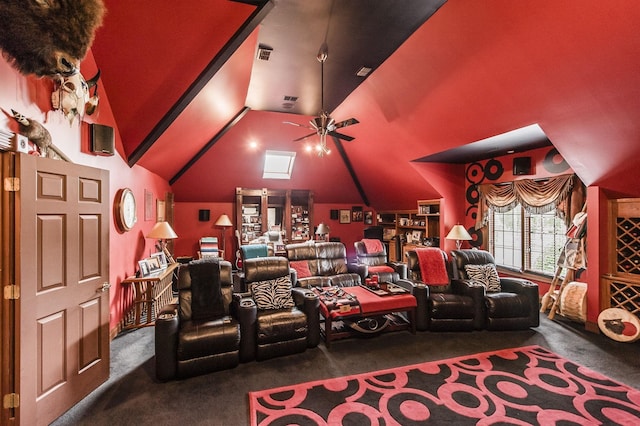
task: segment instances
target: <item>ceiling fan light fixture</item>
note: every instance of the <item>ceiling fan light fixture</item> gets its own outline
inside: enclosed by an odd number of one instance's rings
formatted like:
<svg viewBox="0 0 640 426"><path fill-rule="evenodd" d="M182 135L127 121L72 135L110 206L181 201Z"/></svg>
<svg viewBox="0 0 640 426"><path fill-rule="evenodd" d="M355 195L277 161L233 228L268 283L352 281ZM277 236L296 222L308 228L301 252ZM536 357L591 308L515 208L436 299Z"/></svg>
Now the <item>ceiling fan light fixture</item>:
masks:
<svg viewBox="0 0 640 426"><path fill-rule="evenodd" d="M363 66L356 72L356 76L363 77L365 77L369 75L369 74L372 70L372 68Z"/></svg>

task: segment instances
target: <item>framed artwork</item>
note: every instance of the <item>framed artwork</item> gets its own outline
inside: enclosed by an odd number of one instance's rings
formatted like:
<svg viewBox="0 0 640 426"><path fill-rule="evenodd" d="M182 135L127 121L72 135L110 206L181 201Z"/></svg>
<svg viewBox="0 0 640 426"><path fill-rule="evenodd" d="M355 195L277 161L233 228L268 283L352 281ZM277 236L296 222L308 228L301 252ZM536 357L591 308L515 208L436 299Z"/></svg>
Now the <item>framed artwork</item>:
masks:
<svg viewBox="0 0 640 426"><path fill-rule="evenodd" d="M347 209L343 209L345 210L340 210L339 223L344 224L352 223L351 222L351 211Z"/></svg>
<svg viewBox="0 0 640 426"><path fill-rule="evenodd" d="M418 243L420 242L422 235L422 231L414 230L412 233L411 238L413 242Z"/></svg>
<svg viewBox="0 0 640 426"><path fill-rule="evenodd" d="M165 253L163 252L156 252L158 253L154 253L150 256L153 258L157 258L160 264L160 268L162 269L166 269L168 265L168 261Z"/></svg>
<svg viewBox="0 0 640 426"><path fill-rule="evenodd" d="M145 189L144 194L144 215L145 221L149 221L153 220L153 193L149 190Z"/></svg>
<svg viewBox="0 0 640 426"><path fill-rule="evenodd" d="M156 222L166 221L165 220L165 201L163 200L158 200L160 199L156 200Z"/></svg>
<svg viewBox="0 0 640 426"><path fill-rule="evenodd" d="M141 277L144 277L149 275L149 268L147 264L146 260L140 260L139 262L138 260L138 265Z"/></svg>
<svg viewBox="0 0 640 426"><path fill-rule="evenodd" d="M374 224L373 223L373 212L371 211L365 211L364 214L364 223L368 225Z"/></svg>
<svg viewBox="0 0 640 426"><path fill-rule="evenodd" d="M360 206L353 206L352 209L352 221L355 222L362 222L363 220L363 208Z"/></svg>
<svg viewBox="0 0 640 426"><path fill-rule="evenodd" d="M151 257L146 259L146 261L148 268L150 274L153 273L160 271L161 269L160 263L158 258L156 257Z"/></svg>

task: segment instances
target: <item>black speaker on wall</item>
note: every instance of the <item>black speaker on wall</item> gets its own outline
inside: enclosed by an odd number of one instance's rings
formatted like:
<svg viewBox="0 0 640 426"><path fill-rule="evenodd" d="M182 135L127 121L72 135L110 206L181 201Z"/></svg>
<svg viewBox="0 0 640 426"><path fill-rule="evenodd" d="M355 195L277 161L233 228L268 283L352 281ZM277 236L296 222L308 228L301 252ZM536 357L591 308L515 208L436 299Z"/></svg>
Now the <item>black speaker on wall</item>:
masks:
<svg viewBox="0 0 640 426"><path fill-rule="evenodd" d="M518 157L513 159L513 175L531 175L531 157Z"/></svg>
<svg viewBox="0 0 640 426"><path fill-rule="evenodd" d="M337 210L330 210L330 219L333 220L338 220L339 215L339 211Z"/></svg>
<svg viewBox="0 0 640 426"><path fill-rule="evenodd" d="M115 140L113 127L105 125L97 124L90 124L90 135L91 151L97 155L110 156L114 155L114 140Z"/></svg>
<svg viewBox="0 0 640 426"><path fill-rule="evenodd" d="M206 209L200 209L199 212L199 221L209 221L210 219L210 210Z"/></svg>

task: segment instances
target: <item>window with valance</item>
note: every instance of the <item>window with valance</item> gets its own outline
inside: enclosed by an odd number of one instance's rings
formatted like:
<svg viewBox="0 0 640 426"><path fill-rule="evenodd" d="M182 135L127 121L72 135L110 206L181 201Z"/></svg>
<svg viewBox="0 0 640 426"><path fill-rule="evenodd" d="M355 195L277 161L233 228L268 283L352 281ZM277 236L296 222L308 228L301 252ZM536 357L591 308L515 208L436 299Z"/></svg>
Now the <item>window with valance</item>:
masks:
<svg viewBox="0 0 640 426"><path fill-rule="evenodd" d="M477 216L476 229L480 229L487 224L489 209L493 209L497 212L504 213L519 205L526 211L533 214L543 214L555 210L557 216L564 220L567 226L575 214L582 210L585 200L585 192L582 182L573 174L540 179L527 179L504 183L478 185L479 199L479 211Z"/></svg>

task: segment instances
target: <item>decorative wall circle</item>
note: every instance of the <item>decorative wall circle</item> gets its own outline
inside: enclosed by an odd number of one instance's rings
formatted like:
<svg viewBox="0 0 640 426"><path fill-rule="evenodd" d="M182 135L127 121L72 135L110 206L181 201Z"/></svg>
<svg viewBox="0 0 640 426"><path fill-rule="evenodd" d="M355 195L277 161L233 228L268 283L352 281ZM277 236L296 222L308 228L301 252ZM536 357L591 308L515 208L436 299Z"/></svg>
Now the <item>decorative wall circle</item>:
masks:
<svg viewBox="0 0 640 426"><path fill-rule="evenodd" d="M482 247L483 245L483 234L481 230L477 230L474 226L473 228L468 229L468 231L472 239L469 243L472 247Z"/></svg>
<svg viewBox="0 0 640 426"><path fill-rule="evenodd" d="M470 217L475 222L477 218L477 212L478 206L476 205L470 205L467 209L465 213L465 216Z"/></svg>
<svg viewBox="0 0 640 426"><path fill-rule="evenodd" d="M486 178L490 180L496 180L502 176L504 172L504 168L501 162L495 159L490 159L485 165L484 169Z"/></svg>
<svg viewBox="0 0 640 426"><path fill-rule="evenodd" d="M548 172L555 173L561 173L567 171L570 167L566 160L561 156L556 148L552 148L546 155L543 161L543 166Z"/></svg>
<svg viewBox="0 0 640 426"><path fill-rule="evenodd" d="M481 183L484 179L484 167L479 163L475 162L468 165L466 172L466 178L468 182L475 184Z"/></svg>
<svg viewBox="0 0 640 426"><path fill-rule="evenodd" d="M466 193L466 199L469 204L477 204L479 201L479 192L477 186L478 185L473 184L468 187Z"/></svg>

